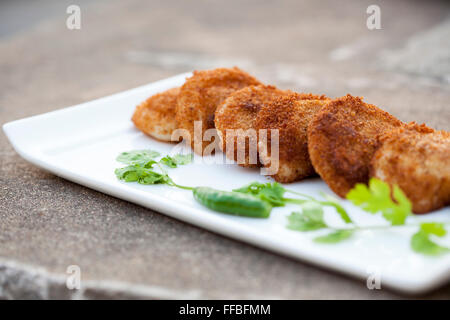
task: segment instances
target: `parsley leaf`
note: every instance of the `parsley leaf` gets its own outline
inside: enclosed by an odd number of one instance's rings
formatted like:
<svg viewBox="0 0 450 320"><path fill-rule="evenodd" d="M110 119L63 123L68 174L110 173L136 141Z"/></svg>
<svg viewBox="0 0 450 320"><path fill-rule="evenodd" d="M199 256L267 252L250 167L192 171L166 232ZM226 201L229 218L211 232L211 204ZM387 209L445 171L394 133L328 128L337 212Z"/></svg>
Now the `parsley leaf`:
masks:
<svg viewBox="0 0 450 320"><path fill-rule="evenodd" d="M450 248L443 247L433 241L429 236L434 235L440 237L445 236L446 232L442 223L422 223L419 231L412 236L411 241L411 246L413 250L417 252L422 254L435 256L450 252Z"/></svg>
<svg viewBox="0 0 450 320"><path fill-rule="evenodd" d="M320 229L327 228L326 224L323 217L323 210L321 206L313 202L305 202L302 206L302 212L292 212L288 218L288 223L287 228L292 230L303 231L311 231Z"/></svg>
<svg viewBox="0 0 450 320"><path fill-rule="evenodd" d="M350 229L346 230L339 230L328 234L323 236L321 236L314 238L314 241L320 243L337 243L339 242L347 239L353 234L354 230Z"/></svg>
<svg viewBox="0 0 450 320"><path fill-rule="evenodd" d="M259 198L268 202L273 206L277 207L278 206L284 206L286 201L283 197L286 191L284 187L280 184L275 182L271 183L265 183L253 182L241 188L235 189L232 191L243 193L251 194L259 197Z"/></svg>
<svg viewBox="0 0 450 320"><path fill-rule="evenodd" d="M387 183L375 178L371 178L368 187L363 184L358 184L348 193L346 198L356 205L361 207L364 210L371 213L381 212L384 218L389 221L393 225L402 225L405 223L406 219L411 213L411 203L398 186L394 186L392 194L395 202L391 199L391 188Z"/></svg>
<svg viewBox="0 0 450 320"><path fill-rule="evenodd" d="M160 153L156 151L150 150L134 150L132 151L127 152L123 152L115 159L119 162L131 165L140 165L144 166L151 162L155 163L154 159L160 156Z"/></svg>

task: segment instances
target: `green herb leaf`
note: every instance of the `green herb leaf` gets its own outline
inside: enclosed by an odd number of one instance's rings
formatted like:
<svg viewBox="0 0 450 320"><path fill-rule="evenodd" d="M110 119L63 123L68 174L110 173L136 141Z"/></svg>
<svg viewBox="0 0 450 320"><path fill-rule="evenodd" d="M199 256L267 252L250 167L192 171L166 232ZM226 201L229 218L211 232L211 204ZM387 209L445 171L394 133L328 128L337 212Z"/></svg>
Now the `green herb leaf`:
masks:
<svg viewBox="0 0 450 320"><path fill-rule="evenodd" d="M288 223L287 228L292 230L303 231L311 231L320 229L327 228L326 224L323 217L323 210L321 206L316 203L309 201L311 202L305 202L302 206L302 212L292 212L288 217Z"/></svg>
<svg viewBox="0 0 450 320"><path fill-rule="evenodd" d="M136 164L144 166L148 165L148 163L154 164L155 163L154 159L161 155L157 151L149 150L134 150L132 151L127 152L123 152L115 159L119 162L131 165L135 165Z"/></svg>
<svg viewBox="0 0 450 320"><path fill-rule="evenodd" d="M137 171L142 169L141 167L137 166L138 167L132 166L127 166L127 167L115 169L115 173L118 179L123 180L127 182L133 182L138 181L141 174Z"/></svg>
<svg viewBox="0 0 450 320"><path fill-rule="evenodd" d="M404 219L402 225L406 219L412 212L412 205L411 201L407 198L403 191L396 185L394 185L393 192L393 197L396 202L401 213L399 214L400 218L400 219Z"/></svg>
<svg viewBox="0 0 450 320"><path fill-rule="evenodd" d="M275 182L271 183L265 183L253 182L241 188L235 189L232 191L243 193L251 194L257 196L263 200L267 201L273 206L277 207L278 206L284 206L286 202L283 198L284 194L286 191L284 187L280 184Z"/></svg>
<svg viewBox="0 0 450 320"><path fill-rule="evenodd" d="M411 241L411 246L414 251L423 254L428 255L435 256L450 252L450 248L443 247L433 241L430 236L433 235L440 237L445 236L446 232L442 223L422 223L419 231L412 236Z"/></svg>
<svg viewBox="0 0 450 320"><path fill-rule="evenodd" d="M263 201L257 200L268 206L283 206L288 203L300 204L302 212L292 212L288 219L287 228L300 231L310 231L329 228L324 220L323 206L333 206L345 223L352 223L351 219L345 210L336 199L325 194L321 194L326 200L320 201L312 197L288 190L278 183L264 183L255 182L233 191L255 196ZM162 165L172 168L192 162L192 154L180 154L173 156L165 156L158 161L154 160L161 155L157 152L150 150L136 150L122 153L115 160L129 165L128 166L116 169L115 173L118 179L128 182L137 182L141 184L164 184L190 190L195 190L195 188L178 185L173 182ZM384 218L394 225L404 225L407 217L411 214L412 206L409 200L398 186L394 185L392 191L388 184L373 177L369 182L369 186L358 184L347 194L347 199L367 212L374 213L381 212ZM411 239L411 247L416 252L427 255L438 255L450 252L450 248L444 247L433 241L433 236L442 237L446 235L444 224L440 223L429 222L421 224L419 231L414 234ZM320 243L337 243L349 238L359 228L355 227L351 229L336 229L327 235L316 237L314 241ZM286 192L294 193L307 199L299 199L283 198ZM152 169L156 164L158 172Z"/></svg>
<svg viewBox="0 0 450 320"><path fill-rule="evenodd" d="M122 168L119 168L114 171L118 179L122 180L126 182L137 182L141 184L156 184L167 183L171 181L171 180L166 174L162 174L151 170L146 168L139 165L133 165Z"/></svg>
<svg viewBox="0 0 450 320"><path fill-rule="evenodd" d="M190 163L192 160L192 154L178 154L174 156L173 157L168 155L162 158L161 158L160 162L165 165L171 168L175 168L179 165L184 165Z"/></svg>
<svg viewBox="0 0 450 320"><path fill-rule="evenodd" d="M328 234L323 236L321 236L314 238L314 241L320 243L329 243L329 244L333 243L337 243L347 239L353 234L354 230L348 229L350 230L339 230Z"/></svg>
<svg viewBox="0 0 450 320"><path fill-rule="evenodd" d="M285 205L285 201L283 200L283 196L285 192L284 188L279 184L277 183L272 183L263 188L259 193L259 197L263 200L267 201L274 206L283 206Z"/></svg>
<svg viewBox="0 0 450 320"><path fill-rule="evenodd" d="M330 206L334 207L337 212L345 223L350 223L354 222L352 220L344 208L339 204L339 200L331 196L324 193L321 193L324 198L328 200L326 201L319 201L319 203L326 206Z"/></svg>
<svg viewBox="0 0 450 320"><path fill-rule="evenodd" d="M160 159L160 163L161 163L167 166L168 167L172 168L176 168L177 167L177 163L176 162L172 157L167 155L167 156L164 157Z"/></svg>
<svg viewBox="0 0 450 320"><path fill-rule="evenodd" d="M177 165L184 165L188 164L192 162L193 156L190 152L189 154L178 154L173 156L173 160L175 161Z"/></svg>
<svg viewBox="0 0 450 320"><path fill-rule="evenodd" d="M405 223L406 219L411 213L411 209L412 207L410 202L398 186L394 186L392 194L396 202L393 201L391 197L391 190L388 184L376 178L371 178L369 182L369 187L363 184L358 184L348 193L346 198L356 205L361 207L364 210L371 213L381 212L384 218L389 221L393 225L402 225Z"/></svg>
<svg viewBox="0 0 450 320"><path fill-rule="evenodd" d="M348 193L346 198L356 205L361 207L364 210L371 213L376 213L390 206L392 201L390 197L390 189L388 185L380 180L376 179L371 179L369 183L369 188L364 184L358 184Z"/></svg>
<svg viewBox="0 0 450 320"><path fill-rule="evenodd" d="M442 237L446 235L446 231L443 223L429 222L425 223L422 223L421 226L421 230L422 230L427 233L437 235L435 236Z"/></svg>
<svg viewBox="0 0 450 320"><path fill-rule="evenodd" d="M151 171L149 173L144 176L141 177L138 182L141 184L148 184L146 185L153 184L165 184L170 181L170 178L166 175Z"/></svg>

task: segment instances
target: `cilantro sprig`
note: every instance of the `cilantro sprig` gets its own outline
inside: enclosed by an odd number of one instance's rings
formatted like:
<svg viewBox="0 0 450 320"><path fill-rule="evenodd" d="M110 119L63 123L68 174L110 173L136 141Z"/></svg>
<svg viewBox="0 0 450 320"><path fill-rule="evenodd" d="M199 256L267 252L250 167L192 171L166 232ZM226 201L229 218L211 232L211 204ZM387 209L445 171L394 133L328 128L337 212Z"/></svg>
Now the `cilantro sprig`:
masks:
<svg viewBox="0 0 450 320"><path fill-rule="evenodd" d="M265 183L253 182L245 186L234 190L233 191L242 193L251 194L260 198L270 203L272 206L277 207L284 206L287 202L285 198L283 197L286 191L286 189L280 184L275 182L271 183Z"/></svg>
<svg viewBox="0 0 450 320"><path fill-rule="evenodd" d="M123 152L119 154L116 159L119 162L126 164L133 165L146 166L149 162L153 162L154 164L154 159L160 156L160 153L156 151L150 150L131 150L133 151Z"/></svg>
<svg viewBox="0 0 450 320"><path fill-rule="evenodd" d="M281 184L275 182L269 183L253 182L241 188L235 189L232 191L251 194L269 202L274 206L284 206L289 203L294 204L298 204L305 212L306 208L316 208L316 211L328 206L334 208L338 214L345 223L352 223L352 220L345 209L339 204L338 200L331 196L322 193L322 197L326 200L320 200L313 197L284 188ZM294 194L303 198L304 199L284 197L286 193Z"/></svg>
<svg viewBox="0 0 450 320"><path fill-rule="evenodd" d="M418 232L413 235L411 239L411 246L413 250L424 255L435 256L450 252L450 248L444 247L440 245L433 241L432 236L441 237L446 235L446 231L444 227L444 224L440 223L431 222L429 223L422 223Z"/></svg>
<svg viewBox="0 0 450 320"><path fill-rule="evenodd" d="M178 154L174 156L173 157L168 155L162 158L161 158L160 162L168 167L172 168L176 168L180 165L184 165L189 163L192 162L192 154Z"/></svg>
<svg viewBox="0 0 450 320"><path fill-rule="evenodd" d="M370 230L405 226L408 218L412 213L412 204L399 187L395 185L391 188L389 184L375 178L371 178L368 185L358 184L348 193L346 198L354 205L371 214L379 214L390 224L386 226L359 226L351 218L338 199L326 194L322 193L320 199L288 189L276 182L266 183L254 182L232 191L251 195L259 198L273 207L282 207L288 204L294 204L299 206L299 210L291 213L287 218L287 229L303 232L312 232L320 230L330 230L327 234L318 236L312 239L317 243L330 244L338 243L352 237L352 235L361 230ZM115 169L116 178L126 182L135 182L146 185L163 184L193 191L195 188L178 185L169 176L166 168L173 168L190 163L192 159L192 154L182 154L161 156L159 152L151 150L134 150L119 154L116 160L128 166ZM419 224L419 230L413 234L410 240L411 247L415 252L429 256L437 256L450 252L450 248L438 244L435 240L440 237L444 237L447 232L443 223L427 222ZM324 207L331 207L345 224L345 228L336 228L327 224L324 217ZM294 198L285 196L288 194L295 195Z"/></svg>
<svg viewBox="0 0 450 320"><path fill-rule="evenodd" d="M329 226L324 219L323 205L318 201L307 201L300 205L301 211L292 212L288 217L288 223L287 228L293 230L305 232L310 231L315 231L321 229L330 229L335 230L328 234L314 238L314 242L325 243L336 243L344 240L350 237L356 229L336 229Z"/></svg>
<svg viewBox="0 0 450 320"><path fill-rule="evenodd" d="M189 189L189 187L186 187L175 184L163 167L163 165L170 168L175 168L181 165L189 164L192 160L192 154L179 154L172 156L167 155L158 161L156 159L161 156L159 152L151 150L132 150L134 151L122 152L116 159L117 161L128 165L128 166L116 169L115 172L117 178L126 182L136 182L147 185L158 184L165 184L182 188Z"/></svg>
<svg viewBox="0 0 450 320"><path fill-rule="evenodd" d="M408 217L411 213L412 206L411 203L400 188L396 185L394 185L391 198L391 189L389 184L375 178L371 178L367 187L365 184L357 184L345 197L355 205L360 207L367 212L374 214L380 212L382 213L383 217L393 225L403 225Z"/></svg>
<svg viewBox="0 0 450 320"><path fill-rule="evenodd" d="M145 185L154 184L160 184L169 183L171 179L169 178L167 174L163 173L156 172L149 168L138 165L131 165L126 167L116 169L115 172L117 178L126 182L137 182L141 184L147 184Z"/></svg>
<svg viewBox="0 0 450 320"><path fill-rule="evenodd" d="M412 206L409 200L399 187L394 185L392 189L387 183L375 178L371 178L368 186L361 184L357 184L347 195L347 199L366 212L373 214L381 213L382 217L391 224L388 226L371 226L363 227L356 225L353 221L351 226L343 229L335 228L326 224L324 218L323 211L318 208L312 209L308 207L302 206L302 211L298 212L292 212L288 219L287 229L291 229L304 232L322 229L328 229L332 231L325 235L314 238L314 242L325 243L337 243L345 240L351 237L356 231L363 230L380 229L406 225L406 220L412 213ZM412 237L410 243L413 250L418 253L431 256L435 256L450 252L450 248L444 247L433 241L433 237L442 237L446 235L446 231L443 223L427 222L420 224L419 230ZM328 199L334 203L338 200ZM347 220L341 215L344 221Z"/></svg>
<svg viewBox="0 0 450 320"><path fill-rule="evenodd" d="M302 211L300 212L296 211L291 213L291 214L288 218L289 223L287 227L290 229L300 231L312 231L322 229L328 227L324 220L323 214L323 208L319 205L315 203L311 202L306 202L302 207Z"/></svg>

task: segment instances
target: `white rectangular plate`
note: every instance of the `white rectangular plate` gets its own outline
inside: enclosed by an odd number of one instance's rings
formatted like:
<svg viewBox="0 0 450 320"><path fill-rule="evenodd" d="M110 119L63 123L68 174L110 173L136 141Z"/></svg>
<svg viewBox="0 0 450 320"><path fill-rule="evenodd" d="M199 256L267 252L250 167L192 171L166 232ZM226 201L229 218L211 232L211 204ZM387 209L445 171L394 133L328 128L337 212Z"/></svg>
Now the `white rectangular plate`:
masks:
<svg viewBox="0 0 450 320"><path fill-rule="evenodd" d="M118 181L114 174L114 169L123 166L114 160L120 152L136 149L153 149L165 154L170 153L175 145L154 140L135 130L130 120L136 105L151 95L182 84L187 75L183 74L121 93L72 107L4 124L3 128L15 150L26 160L59 176L102 192L158 211L175 218L218 233L305 261L364 279L372 274L381 276L381 285L412 293L423 292L447 283L450 276L450 255L438 257L427 257L414 253L410 248L409 239L418 227L400 227L374 231L360 231L351 238L338 244L327 245L314 243L311 239L325 231L303 233L286 229L287 215L297 209L294 205L273 209L270 219L256 219L226 215L211 211L195 202L190 191L182 190L163 185L148 186ZM218 164L193 163L169 171L174 181L183 185L199 186L204 185L226 190L242 186L253 181L269 181L257 171L241 168L234 164ZM294 190L318 197L320 191L333 194L321 179L310 179L289 185ZM384 223L381 218L363 212L346 201L342 202L353 219L362 226ZM446 208L417 218L421 221L450 221L450 209ZM338 225L340 221L331 209L324 214L329 223ZM450 237L441 240L448 245Z"/></svg>

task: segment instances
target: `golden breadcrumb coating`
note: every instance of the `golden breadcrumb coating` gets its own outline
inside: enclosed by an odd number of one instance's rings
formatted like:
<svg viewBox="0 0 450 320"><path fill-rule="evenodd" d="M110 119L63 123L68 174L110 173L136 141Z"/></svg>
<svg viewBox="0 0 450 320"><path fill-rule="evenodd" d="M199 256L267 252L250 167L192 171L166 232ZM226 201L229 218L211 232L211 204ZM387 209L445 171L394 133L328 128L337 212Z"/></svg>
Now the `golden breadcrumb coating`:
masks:
<svg viewBox="0 0 450 320"><path fill-rule="evenodd" d="M304 178L315 174L308 154L307 131L308 125L313 117L329 100L326 96L316 96L309 94L290 94L278 98L273 103L264 105L258 113L255 122L256 129L268 129L267 136L267 143L262 138L259 142L259 156L263 164L267 167L277 165L271 161L278 161L278 172L273 175L274 180L283 183L288 183L300 180ZM271 153L273 149L271 134L274 129L278 129L279 141L279 160L271 159Z"/></svg>
<svg viewBox="0 0 450 320"><path fill-rule="evenodd" d="M418 213L426 213L450 204L450 133L445 131L436 131L424 125L419 125L415 123L410 123L405 127L397 129L382 135L380 139L381 143L371 162L370 175L392 184L398 185L412 202L413 212Z"/></svg>
<svg viewBox="0 0 450 320"><path fill-rule="evenodd" d="M261 84L258 80L238 68L220 68L212 70L200 71L195 71L192 77L188 78L185 83L181 88L178 97L176 111L176 120L178 128L187 129L191 136L191 145L196 153L202 154L205 147L212 142L204 141L198 146L194 146L194 121L200 121L202 125L201 137L198 139L202 139L204 132L208 129L214 128L214 114L217 107L224 100L232 93L250 85L256 85Z"/></svg>
<svg viewBox="0 0 450 320"><path fill-rule="evenodd" d="M308 147L310 159L315 170L334 192L341 197L345 197L349 190L357 183L367 183L369 176L369 164L379 144L377 136L383 133L403 125L403 123L390 114L373 105L364 103L361 98L348 95L333 100L326 105L315 115L308 128Z"/></svg>
<svg viewBox="0 0 450 320"><path fill-rule="evenodd" d="M171 134L176 129L175 112L177 102L177 98L180 88L173 88L161 93L155 94L139 105L137 107L131 119L137 128L146 134L163 141L171 141Z"/></svg>
<svg viewBox="0 0 450 320"><path fill-rule="evenodd" d="M216 110L214 120L216 129L221 141L220 147L229 159L237 161L240 166L247 167L260 167L257 154L257 132L255 126L255 122L258 111L265 105L272 104L277 98L295 93L289 90L280 90L273 86L267 86L262 85L258 86L249 86L233 93L219 105ZM227 136L231 140L227 143L234 143L233 149L227 150L226 148L227 138L226 130L235 130L232 136ZM252 145L255 157L251 158L249 148L250 142ZM243 159L238 159L238 150L242 151ZM249 138L250 134L246 131L250 129L255 130L253 135Z"/></svg>

